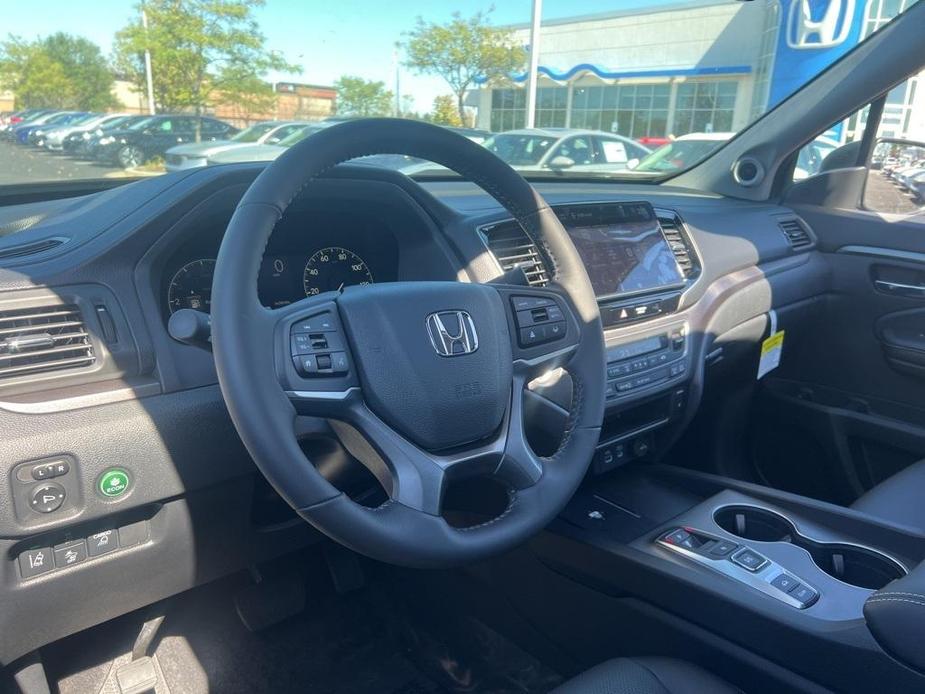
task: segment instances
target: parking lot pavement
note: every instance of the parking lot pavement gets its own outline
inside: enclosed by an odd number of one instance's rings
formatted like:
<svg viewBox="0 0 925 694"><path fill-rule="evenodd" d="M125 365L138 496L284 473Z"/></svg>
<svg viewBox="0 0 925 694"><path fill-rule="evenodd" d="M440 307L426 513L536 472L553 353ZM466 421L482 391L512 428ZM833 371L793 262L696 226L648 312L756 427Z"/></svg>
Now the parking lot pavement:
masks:
<svg viewBox="0 0 925 694"><path fill-rule="evenodd" d="M23 146L5 141L0 141L0 185L43 181L93 179L123 175L122 169L93 162L87 162L48 152L32 147Z"/></svg>
<svg viewBox="0 0 925 694"><path fill-rule="evenodd" d="M919 212L921 208L910 195L876 169L869 173L864 198L864 204L867 209L877 212L908 214Z"/></svg>

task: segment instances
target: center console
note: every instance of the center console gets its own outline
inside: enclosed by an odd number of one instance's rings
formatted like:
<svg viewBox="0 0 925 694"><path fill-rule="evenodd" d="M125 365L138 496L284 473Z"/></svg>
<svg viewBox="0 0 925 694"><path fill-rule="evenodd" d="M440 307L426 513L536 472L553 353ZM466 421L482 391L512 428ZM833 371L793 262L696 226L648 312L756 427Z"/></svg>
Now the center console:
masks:
<svg viewBox="0 0 925 694"><path fill-rule="evenodd" d="M603 595L625 595L696 624L817 683L841 691L874 691L884 681L898 686L890 691L922 691L925 676L896 664L895 658L925 672L925 658L903 636L925 635L920 616L925 599L911 596L924 584L925 537L852 510L754 484L670 466L633 465L589 482L577 493L538 551L562 574Z"/></svg>
<svg viewBox="0 0 925 694"><path fill-rule="evenodd" d="M679 309L681 297L699 272L699 261L684 227L671 212L655 210L648 202L558 204L554 209L583 261L596 294L607 341L606 392L607 410L592 470L600 475L633 460L652 458L667 444L666 430L682 421L688 405L688 381L692 371L694 350L688 322L682 319L670 320Z"/></svg>

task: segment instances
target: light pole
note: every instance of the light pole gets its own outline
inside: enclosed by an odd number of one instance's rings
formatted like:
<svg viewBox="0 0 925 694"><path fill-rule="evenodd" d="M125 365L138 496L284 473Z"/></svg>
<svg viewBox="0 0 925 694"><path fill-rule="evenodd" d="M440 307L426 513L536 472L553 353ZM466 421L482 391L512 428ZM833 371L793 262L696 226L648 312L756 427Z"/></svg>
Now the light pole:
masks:
<svg viewBox="0 0 925 694"><path fill-rule="evenodd" d="M398 41L394 45L393 57L395 62L395 117L401 117L400 73L400 56L399 52L401 45Z"/></svg>
<svg viewBox="0 0 925 694"><path fill-rule="evenodd" d="M144 1L141 4L141 16L142 24L145 35L145 48L144 55L146 79L148 108L150 115L155 115L156 112L154 98L152 67L151 56L148 43L148 25Z"/></svg>
<svg viewBox="0 0 925 694"><path fill-rule="evenodd" d="M542 7L542 0L533 0L530 43L529 68L527 83L526 110L526 128L535 128L535 121L539 53L540 47L540 31Z"/></svg>

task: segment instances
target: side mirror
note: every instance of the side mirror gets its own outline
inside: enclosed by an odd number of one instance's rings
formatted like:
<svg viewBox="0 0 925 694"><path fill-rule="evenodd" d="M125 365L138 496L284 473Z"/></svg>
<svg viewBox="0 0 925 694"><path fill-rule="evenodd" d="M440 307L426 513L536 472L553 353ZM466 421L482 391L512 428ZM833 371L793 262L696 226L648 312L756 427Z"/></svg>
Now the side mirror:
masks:
<svg viewBox="0 0 925 694"><path fill-rule="evenodd" d="M549 166L551 169L560 170L569 169L575 165L575 161L568 157L560 155L555 157L550 161Z"/></svg>
<svg viewBox="0 0 925 694"><path fill-rule="evenodd" d="M640 162L640 158L633 158L628 160L626 164L626 168L631 170L636 168Z"/></svg>
<svg viewBox="0 0 925 694"><path fill-rule="evenodd" d="M863 200L864 207L872 211L899 214L916 214L925 209L925 143L891 138L878 139L873 149L869 165Z"/></svg>

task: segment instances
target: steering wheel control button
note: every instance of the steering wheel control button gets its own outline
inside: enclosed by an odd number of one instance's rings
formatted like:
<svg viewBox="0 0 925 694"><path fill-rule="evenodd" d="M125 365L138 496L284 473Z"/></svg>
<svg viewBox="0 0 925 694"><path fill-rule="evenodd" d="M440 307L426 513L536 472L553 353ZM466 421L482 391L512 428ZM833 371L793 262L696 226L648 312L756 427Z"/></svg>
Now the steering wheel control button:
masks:
<svg viewBox="0 0 925 694"><path fill-rule="evenodd" d="M74 542L65 543L55 546L54 551L54 560L56 568L65 568L85 561L88 557L87 544L85 540L82 539Z"/></svg>
<svg viewBox="0 0 925 694"><path fill-rule="evenodd" d="M30 503L32 509L37 512L45 514L54 512L62 506L66 497L66 490L61 486L54 483L49 483L38 486L33 492Z"/></svg>
<svg viewBox="0 0 925 694"><path fill-rule="evenodd" d="M766 558L749 548L745 547L738 552L731 556L731 561L736 564L752 572L756 572L765 566L769 562Z"/></svg>
<svg viewBox="0 0 925 694"><path fill-rule="evenodd" d="M113 529L94 534L87 538L88 555L91 557L102 555L116 550L119 546L119 541L117 531Z"/></svg>
<svg viewBox="0 0 925 694"><path fill-rule="evenodd" d="M111 498L121 497L129 488L130 484L130 478L128 472L120 468L113 468L104 472L99 479L98 486L99 491L104 497Z"/></svg>
<svg viewBox="0 0 925 694"><path fill-rule="evenodd" d="M346 353L344 352L335 352L330 355L331 361L331 367L334 374L346 374L349 370L349 365Z"/></svg>
<svg viewBox="0 0 925 694"><path fill-rule="evenodd" d="M330 313L326 312L302 320L292 325L291 332L296 333L336 332L336 325Z"/></svg>
<svg viewBox="0 0 925 694"><path fill-rule="evenodd" d="M511 302L515 312L527 311L538 308L550 306L554 305L554 301L550 298L537 296L511 296Z"/></svg>
<svg viewBox="0 0 925 694"><path fill-rule="evenodd" d="M331 355L318 355L317 360L317 366L319 371L330 371L332 367L331 364Z"/></svg>
<svg viewBox="0 0 925 694"><path fill-rule="evenodd" d="M54 566L52 549L49 546L44 548L32 549L22 552L18 557L22 578L27 579L42 574L55 568Z"/></svg>

